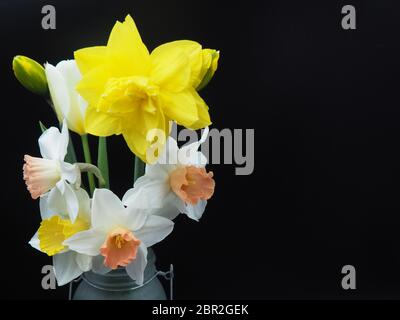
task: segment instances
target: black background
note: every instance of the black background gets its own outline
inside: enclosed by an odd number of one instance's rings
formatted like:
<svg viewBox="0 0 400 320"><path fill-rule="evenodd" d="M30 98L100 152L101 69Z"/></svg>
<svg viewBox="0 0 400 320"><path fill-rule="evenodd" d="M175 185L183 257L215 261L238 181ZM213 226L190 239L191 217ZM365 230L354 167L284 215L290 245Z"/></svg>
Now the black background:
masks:
<svg viewBox="0 0 400 320"><path fill-rule="evenodd" d="M100 1L0 1L1 123L1 154L0 295L6 299L62 299L67 297L67 287L44 291L41 286L41 267L52 260L27 245L40 223L38 203L31 200L22 179L23 154L38 155L39 119L49 126L56 121L45 101L22 88L12 75L11 62L14 55L23 54L42 62L56 63L61 60L73 57L73 51L79 48L106 43L110 30L117 19L122 20L128 12L134 17L144 41L150 50L165 42L180 39L191 39L221 51L220 67L213 81L201 94L208 101L214 128L255 128L255 172L249 176L235 176L234 165L211 165L217 183L216 192L201 221L197 223L182 216L178 218L174 232L155 248L160 270L173 263L176 270L176 299L309 299L400 298L400 292L400 218L399 190L400 166L399 140L400 136L399 63L400 6L398 1L260 1L228 2L207 0L197 1L126 0ZM120 196L132 185L132 161L129 150L121 137L111 137L110 142L111 189ZM349 263L357 269L357 289L346 291L341 288L341 267ZM41 7L46 4L55 5L57 13L57 30L41 29ZM355 5L357 14L357 30L341 29L341 7L347 4Z"/></svg>

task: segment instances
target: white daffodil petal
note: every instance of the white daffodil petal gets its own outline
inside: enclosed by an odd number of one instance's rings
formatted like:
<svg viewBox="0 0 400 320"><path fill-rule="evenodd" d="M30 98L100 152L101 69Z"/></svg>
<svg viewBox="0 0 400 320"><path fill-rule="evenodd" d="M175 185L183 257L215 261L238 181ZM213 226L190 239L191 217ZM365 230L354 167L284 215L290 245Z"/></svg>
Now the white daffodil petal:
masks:
<svg viewBox="0 0 400 320"><path fill-rule="evenodd" d="M146 165L145 176L153 179L162 180L168 180L169 176L169 173L176 169L178 165L175 165L155 163L156 164L148 164ZM139 183L140 178L136 181L134 186L136 186L136 183Z"/></svg>
<svg viewBox="0 0 400 320"><path fill-rule="evenodd" d="M141 228L142 228L146 221L148 216L148 209L140 209L132 207L128 207L126 210L126 214L125 219L123 222L123 224L126 228L130 230L135 231Z"/></svg>
<svg viewBox="0 0 400 320"><path fill-rule="evenodd" d="M147 263L147 248L142 243L138 249L137 253L136 258L134 261L127 265L126 270L127 274L139 285L142 285L144 280L144 271L146 267Z"/></svg>
<svg viewBox="0 0 400 320"><path fill-rule="evenodd" d="M98 256L93 257L92 262L92 271L98 274L106 274L112 270L111 268L105 266L104 263L104 258L102 255L98 255Z"/></svg>
<svg viewBox="0 0 400 320"><path fill-rule="evenodd" d="M53 257L53 263L54 271L57 281L58 286L62 286L68 283L76 278L82 274L82 270L81 270L76 262L75 258L77 253L70 251L66 251L68 252L58 254Z"/></svg>
<svg viewBox="0 0 400 320"><path fill-rule="evenodd" d="M69 247L69 249L75 251L79 253L88 255L92 256L96 256L100 254L99 250L105 240L106 236L105 234L96 230L92 229L85 231L79 232L75 234L71 237L64 241L63 244Z"/></svg>
<svg viewBox="0 0 400 320"><path fill-rule="evenodd" d="M95 228L110 229L117 225L122 223L126 216L125 209L121 201L114 193L107 189L96 189L93 194L92 209L92 226Z"/></svg>
<svg viewBox="0 0 400 320"><path fill-rule="evenodd" d="M151 210L151 214L152 214L164 217L171 220L175 219L179 214L185 210L185 205L181 199L172 192L168 194L169 195L165 198L165 202L163 206L163 207Z"/></svg>
<svg viewBox="0 0 400 320"><path fill-rule="evenodd" d="M135 184L135 188L128 190L129 193L124 196L122 200L123 204L129 207L133 207L142 209L155 208L159 208L163 206L165 198L171 191L168 181L165 182L161 180L154 180L148 177L143 176L138 184Z"/></svg>
<svg viewBox="0 0 400 320"><path fill-rule="evenodd" d="M55 214L62 216L64 218L68 217L68 210L65 199L60 190L61 187L65 193L65 182L61 180L58 184L59 186L55 188L52 189L48 194L47 202L49 210Z"/></svg>
<svg viewBox="0 0 400 320"><path fill-rule="evenodd" d="M64 181L60 181L60 182L56 184L59 189L63 189L63 191L61 191L66 208L66 212L68 215L72 223L74 223L78 215L79 211L79 206L78 199L74 191L70 185ZM62 186L58 186L62 184L64 185ZM61 205L61 200L60 203Z"/></svg>
<svg viewBox="0 0 400 320"><path fill-rule="evenodd" d="M60 153L60 146L63 142L62 136L59 130L55 127L51 127L41 134L38 140L41 155L44 159L57 160L61 161L64 159L66 152L63 154Z"/></svg>
<svg viewBox="0 0 400 320"><path fill-rule="evenodd" d="M89 271L92 267L92 261L93 257L91 256L86 255L78 253L75 253L75 259L77 264L82 271L85 272Z"/></svg>
<svg viewBox="0 0 400 320"><path fill-rule="evenodd" d="M56 214L56 211L52 210L49 205L49 198L50 192L45 194L40 197L39 203L41 218L43 220L51 218L52 216ZM58 190L57 188L52 189L55 190L59 191Z"/></svg>
<svg viewBox="0 0 400 320"><path fill-rule="evenodd" d="M196 143L192 143L191 145L185 146L184 146L179 150L178 155L179 162L181 165L190 166L190 165L198 167L205 167L208 161L204 154L201 152L197 151L198 147L196 147Z"/></svg>
<svg viewBox="0 0 400 320"><path fill-rule="evenodd" d="M156 243L161 241L168 235L172 232L174 224L171 220L160 216L154 215L149 215L143 227L135 232L135 236L147 246L145 247L150 247Z"/></svg>
<svg viewBox="0 0 400 320"><path fill-rule="evenodd" d="M79 215L81 215L89 221L91 220L90 203L90 198L88 194L84 189L80 188L81 189L75 190L75 192L79 205Z"/></svg>
<svg viewBox="0 0 400 320"><path fill-rule="evenodd" d="M179 149L178 154L178 162L183 165L191 165L199 167L204 167L208 162L208 161L204 154L198 150L203 142L205 142L208 136L209 129L207 126L203 131L202 137L199 141L186 145Z"/></svg>
<svg viewBox="0 0 400 320"><path fill-rule="evenodd" d="M68 125L71 130L80 134L84 134L84 116L86 111L87 103L84 99L80 96L75 88L77 84L81 79L81 75L75 60L65 60L58 63L56 67L62 76L64 81L63 85L64 85L68 95L69 99L63 103L69 102L69 104L62 108L64 117L67 119Z"/></svg>
<svg viewBox="0 0 400 320"><path fill-rule="evenodd" d="M29 242L30 245L34 248L40 251L41 251L40 246L40 241L38 237L38 233L37 231Z"/></svg>
<svg viewBox="0 0 400 320"><path fill-rule="evenodd" d="M131 189L128 189L122 198L122 201L123 205L127 206L130 205L134 205L134 203L131 203L131 197L134 196L135 196L136 190L133 188L129 188ZM141 176L139 179L142 178Z"/></svg>
<svg viewBox="0 0 400 320"><path fill-rule="evenodd" d="M48 63L45 66L45 72L51 97L59 122L61 122L70 111L70 98L66 84L63 76L59 69Z"/></svg>
<svg viewBox="0 0 400 320"><path fill-rule="evenodd" d="M72 184L77 185L79 188L80 184L80 176L81 174L79 169L77 165L75 164L71 164L64 162L60 162L61 177L62 179L67 181Z"/></svg>
<svg viewBox="0 0 400 320"><path fill-rule="evenodd" d="M186 205L186 210L183 212L190 218L196 221L200 221L199 220L202 216L203 212L204 213L207 202L206 200L199 200L197 204L195 205Z"/></svg>

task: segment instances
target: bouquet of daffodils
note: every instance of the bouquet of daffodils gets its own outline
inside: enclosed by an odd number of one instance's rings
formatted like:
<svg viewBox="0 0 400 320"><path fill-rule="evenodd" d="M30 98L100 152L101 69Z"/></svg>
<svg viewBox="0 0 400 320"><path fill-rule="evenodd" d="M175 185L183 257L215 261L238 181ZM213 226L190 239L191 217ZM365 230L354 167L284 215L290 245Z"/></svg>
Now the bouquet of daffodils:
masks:
<svg viewBox="0 0 400 320"><path fill-rule="evenodd" d="M204 48L197 42L185 40L170 42L159 46L150 53L144 44L132 18L128 15L123 22L116 22L109 37L107 45L84 48L74 52L74 60L64 60L54 66L47 62L43 67L32 59L22 56L16 56L13 61L13 69L16 77L27 89L45 97L54 110L58 120L57 126L47 128L40 122L42 133L38 140L40 156L24 155L23 178L33 199L39 199L41 222L37 232L30 241L32 247L52 257L55 275L59 285L64 285L89 270L103 274L117 268L125 268L128 275L139 285L143 283L143 276L147 261L147 248L161 241L172 232L174 224L172 220L182 213L195 220L199 220L204 212L207 201L213 194L215 185L212 173L205 170L207 159L198 149L207 136L210 123L209 108L197 92L208 84L217 68L219 51ZM133 188L127 191L121 200L109 189L109 175L106 136L121 134L135 157ZM174 123L192 130L204 129L200 141L179 148L176 141L169 134ZM78 163L71 138L72 132L81 136L84 160ZM88 140L89 135L98 136L98 150L97 165L93 165ZM87 189L81 182L81 174L87 175Z"/></svg>

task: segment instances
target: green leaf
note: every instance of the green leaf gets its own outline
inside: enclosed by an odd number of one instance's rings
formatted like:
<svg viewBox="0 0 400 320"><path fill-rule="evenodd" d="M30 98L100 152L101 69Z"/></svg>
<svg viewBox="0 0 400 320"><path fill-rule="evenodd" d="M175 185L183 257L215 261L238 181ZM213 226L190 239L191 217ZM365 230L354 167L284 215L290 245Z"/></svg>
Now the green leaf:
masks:
<svg viewBox="0 0 400 320"><path fill-rule="evenodd" d="M138 178L144 175L145 171L145 164L139 157L135 156L134 174L134 184Z"/></svg>
<svg viewBox="0 0 400 320"><path fill-rule="evenodd" d="M69 142L67 148L67 153L64 160L66 162L73 164L77 162L77 159L74 146L73 143L70 131L68 131L69 137ZM62 129L62 123L59 124L60 130L61 131Z"/></svg>
<svg viewBox="0 0 400 320"><path fill-rule="evenodd" d="M67 153L64 161L69 163L73 164L77 162L77 158L76 155L75 150L71 136L70 132L69 135L69 141L67 149Z"/></svg>
<svg viewBox="0 0 400 320"><path fill-rule="evenodd" d="M39 125L42 132L42 133L47 130L47 129L41 121L39 121Z"/></svg>
<svg viewBox="0 0 400 320"><path fill-rule="evenodd" d="M84 158L86 163L91 164L92 164L92 162L89 144L88 137L88 135L86 134L81 136L83 150L84 152ZM95 189L95 182L94 178L93 173L89 172L87 172L89 185L90 195L93 195L93 193Z"/></svg>
<svg viewBox="0 0 400 320"><path fill-rule="evenodd" d="M99 168L102 175L105 181L105 187L109 189L109 170L108 161L107 146L107 142L106 137L99 137L98 146L98 160L97 167Z"/></svg>

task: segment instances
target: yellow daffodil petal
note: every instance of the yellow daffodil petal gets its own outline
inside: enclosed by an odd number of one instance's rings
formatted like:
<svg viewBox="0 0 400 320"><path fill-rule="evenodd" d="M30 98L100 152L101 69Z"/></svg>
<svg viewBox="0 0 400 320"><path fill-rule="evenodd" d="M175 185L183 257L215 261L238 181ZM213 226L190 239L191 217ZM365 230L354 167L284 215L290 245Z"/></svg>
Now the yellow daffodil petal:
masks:
<svg viewBox="0 0 400 320"><path fill-rule="evenodd" d="M211 76L213 76L218 67L218 63L219 61L220 55L219 51L212 50L214 51L212 57L211 72Z"/></svg>
<svg viewBox="0 0 400 320"><path fill-rule="evenodd" d="M203 52L203 64L202 69L200 73L200 80L199 84L194 87L198 90L200 90L206 86L212 78L213 77L218 66L219 56L220 56L219 51L217 51L213 49L204 49Z"/></svg>
<svg viewBox="0 0 400 320"><path fill-rule="evenodd" d="M199 77L199 82L196 87L198 86L204 77L211 65L212 61L212 50L210 49L203 49L202 52L202 64L201 71Z"/></svg>
<svg viewBox="0 0 400 320"><path fill-rule="evenodd" d="M118 115L111 114L104 112L98 111L94 108L88 108L86 112L85 123L85 127L87 132L93 135L99 136L103 137L108 136L115 134L121 134L122 130L122 117Z"/></svg>
<svg viewBox="0 0 400 320"><path fill-rule="evenodd" d="M67 248L63 244L64 241L73 235L81 231L88 229L89 225L86 220L79 218L73 223L68 219L62 219L59 215L55 215L50 218L42 221L40 227L38 231L38 235L40 247L41 250L50 256L52 256L62 251Z"/></svg>
<svg viewBox="0 0 400 320"><path fill-rule="evenodd" d="M152 82L166 90L173 92L180 92L189 86L190 82L191 70L188 55L178 46L171 45L171 42L156 48L151 54L152 68L150 77Z"/></svg>
<svg viewBox="0 0 400 320"><path fill-rule="evenodd" d="M127 15L124 22L117 21L112 30L108 41L107 46L110 55L116 59L114 66L121 71L126 73L146 75L149 69L150 58L148 50L142 41L142 40L135 23L130 15Z"/></svg>
<svg viewBox="0 0 400 320"><path fill-rule="evenodd" d="M202 46L198 43L194 41L186 40L179 40L177 41L170 42L162 45L163 50L174 50L183 52L183 54L187 56L190 66L190 70L191 68L190 74L189 85L195 88L201 81L205 73L201 74L203 66L203 55ZM209 63L211 63L211 58Z"/></svg>
<svg viewBox="0 0 400 320"><path fill-rule="evenodd" d="M190 129L195 130L197 130L211 125L211 122L209 112L209 108L204 101L194 89L192 93L196 103L198 118L198 120L190 126Z"/></svg>
<svg viewBox="0 0 400 320"><path fill-rule="evenodd" d="M112 74L109 69L106 65L95 68L86 74L85 74L78 84L77 83L76 89L79 93L88 103L90 107L96 107L102 94L104 90L105 85L110 78Z"/></svg>
<svg viewBox="0 0 400 320"><path fill-rule="evenodd" d="M104 62L107 56L107 46L95 46L81 49L74 52L74 56L80 70L82 74L85 74Z"/></svg>
<svg viewBox="0 0 400 320"><path fill-rule="evenodd" d="M169 119L174 120L180 125L189 128L195 123L199 120L197 109L196 101L194 96L192 90L187 90L177 93L163 92L161 98L162 98L164 107L163 110L166 115Z"/></svg>
<svg viewBox="0 0 400 320"><path fill-rule="evenodd" d="M125 121L123 136L132 152L145 162L148 163L147 154L151 145L155 142L152 137L155 135L163 135L160 140L164 141L169 134L169 122L159 110L153 113L138 110L129 117L124 118L124 123ZM143 126L133 126L132 123L141 123Z"/></svg>

